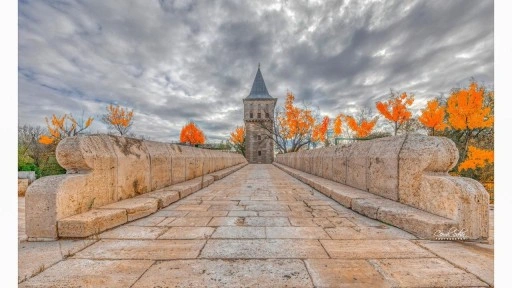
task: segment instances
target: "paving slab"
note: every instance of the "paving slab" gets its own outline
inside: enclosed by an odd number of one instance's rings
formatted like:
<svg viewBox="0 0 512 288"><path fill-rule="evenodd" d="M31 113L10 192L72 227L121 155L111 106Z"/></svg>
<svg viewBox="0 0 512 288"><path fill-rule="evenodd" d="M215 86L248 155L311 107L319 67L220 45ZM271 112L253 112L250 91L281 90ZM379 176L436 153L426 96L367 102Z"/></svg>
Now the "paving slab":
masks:
<svg viewBox="0 0 512 288"><path fill-rule="evenodd" d="M266 227L266 235L269 239L273 238L296 239L331 239L327 233L320 227Z"/></svg>
<svg viewBox="0 0 512 288"><path fill-rule="evenodd" d="M240 239L244 239L265 238L266 236L265 231L265 227L217 227L211 238L217 238Z"/></svg>
<svg viewBox="0 0 512 288"><path fill-rule="evenodd" d="M416 243L426 248L433 253L447 260L456 266L472 273L488 284L494 286L494 253L493 246L488 244L484 244L469 242L441 241L437 241L417 240Z"/></svg>
<svg viewBox="0 0 512 288"><path fill-rule="evenodd" d="M425 258L421 259L386 259L376 260L375 262L386 276L392 278L393 282L397 283L399 287L456 287L471 286L488 287L488 285L473 275L461 269L455 267L449 263L439 258Z"/></svg>
<svg viewBox="0 0 512 288"><path fill-rule="evenodd" d="M202 240L125 240L121 241L115 240L102 240L77 253L72 257L76 258L99 259L112 259L157 260L175 259L196 258L206 241Z"/></svg>
<svg viewBox="0 0 512 288"><path fill-rule="evenodd" d="M180 217L173 220L173 221L169 223L165 223L163 222L158 225L161 226L205 226L209 223L212 218L213 217Z"/></svg>
<svg viewBox="0 0 512 288"><path fill-rule="evenodd" d="M316 287L392 287L376 269L365 260L326 259L309 259L305 261L308 271L312 278L313 282Z"/></svg>
<svg viewBox="0 0 512 288"><path fill-rule="evenodd" d="M125 225L130 226L156 226L168 217L160 216L154 216L154 214L150 216L149 216L130 222Z"/></svg>
<svg viewBox="0 0 512 288"><path fill-rule="evenodd" d="M407 240L319 240L332 258L353 259L365 259L388 258L408 258L431 257L435 257L435 255Z"/></svg>
<svg viewBox="0 0 512 288"><path fill-rule="evenodd" d="M211 227L171 227L170 229L161 235L158 239L207 239L211 236L215 229Z"/></svg>
<svg viewBox="0 0 512 288"><path fill-rule="evenodd" d="M135 283L134 288L151 287L313 287L303 262L299 260L178 260L176 261L166 261L155 264Z"/></svg>
<svg viewBox="0 0 512 288"><path fill-rule="evenodd" d="M55 241L33 242L27 242L25 241L18 244L18 281L29 278L33 275L36 275L43 270L72 255L90 245L94 244L98 240L79 239L81 240L65 240Z"/></svg>
<svg viewBox="0 0 512 288"><path fill-rule="evenodd" d="M327 254L318 240L274 239L226 240L209 239L201 253L200 258L234 258L238 259L247 258L304 258L328 258Z"/></svg>
<svg viewBox="0 0 512 288"><path fill-rule="evenodd" d="M37 276L19 285L19 287L75 287L118 287L120 288L129 287L155 262L148 260L101 260L79 259L69 259L69 260L58 263Z"/></svg>
<svg viewBox="0 0 512 288"><path fill-rule="evenodd" d="M128 226L123 226L109 230L98 235L99 239L156 239L170 228L164 227L154 227L136 226L132 226L126 225Z"/></svg>

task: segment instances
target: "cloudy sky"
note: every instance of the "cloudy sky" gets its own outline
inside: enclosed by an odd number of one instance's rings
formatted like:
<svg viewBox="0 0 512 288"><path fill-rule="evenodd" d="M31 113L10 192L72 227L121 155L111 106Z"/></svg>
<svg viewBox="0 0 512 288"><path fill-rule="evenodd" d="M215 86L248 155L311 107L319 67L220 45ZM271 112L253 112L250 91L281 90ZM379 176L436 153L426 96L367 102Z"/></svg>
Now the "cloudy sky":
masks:
<svg viewBox="0 0 512 288"><path fill-rule="evenodd" d="M494 86L494 1L467 0L429 1L185 1L160 0L118 1L88 0L84 1L19 1L18 9L18 124L44 125L44 118L53 114L71 113L78 118L82 115L96 117L90 132L106 132L106 126L98 120L108 104L113 103L133 109L135 113L133 132L160 141L177 141L182 125L191 120L195 121L212 143L227 139L229 132L242 123L242 101L249 93L259 62L269 92L282 106L287 90L294 92L298 101L303 101L317 107L322 114L333 116L341 112L348 113L365 106L375 108L375 101L386 99L390 88L416 94L415 112L429 99L449 92L451 88L467 86L470 77L490 87Z"/></svg>

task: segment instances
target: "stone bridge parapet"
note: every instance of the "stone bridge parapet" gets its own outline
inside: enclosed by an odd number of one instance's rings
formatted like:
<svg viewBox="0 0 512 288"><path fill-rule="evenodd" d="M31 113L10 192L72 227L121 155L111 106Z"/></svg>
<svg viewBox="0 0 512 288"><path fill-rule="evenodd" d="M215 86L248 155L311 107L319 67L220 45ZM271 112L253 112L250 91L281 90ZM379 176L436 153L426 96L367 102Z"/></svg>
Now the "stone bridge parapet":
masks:
<svg viewBox="0 0 512 288"><path fill-rule="evenodd" d="M150 192L175 185L182 194L186 189L176 184L196 179L227 168L246 163L245 159L241 154L230 153L131 138L99 134L64 138L58 145L56 152L57 161L68 172L64 175L42 177L30 185L26 194L26 231L29 239L54 239L59 236L58 222L68 217L85 213L92 210L124 200L145 195ZM202 187L203 180L198 184L194 182L192 187ZM190 193L198 189L187 188Z"/></svg>
<svg viewBox="0 0 512 288"><path fill-rule="evenodd" d="M489 194L480 183L470 178L450 176L447 172L456 165L459 155L455 144L447 138L409 134L405 136L396 136L358 142L349 145L337 146L277 155L276 160L277 166L298 177L344 205L367 216L399 227L423 238L435 238L433 234L439 230L454 229L463 230L467 239L484 239L488 237L489 209ZM303 174L304 172L331 181L322 184ZM424 212L437 216L424 221L417 218ZM336 189L345 191L342 198ZM333 187L333 183L343 184Z"/></svg>

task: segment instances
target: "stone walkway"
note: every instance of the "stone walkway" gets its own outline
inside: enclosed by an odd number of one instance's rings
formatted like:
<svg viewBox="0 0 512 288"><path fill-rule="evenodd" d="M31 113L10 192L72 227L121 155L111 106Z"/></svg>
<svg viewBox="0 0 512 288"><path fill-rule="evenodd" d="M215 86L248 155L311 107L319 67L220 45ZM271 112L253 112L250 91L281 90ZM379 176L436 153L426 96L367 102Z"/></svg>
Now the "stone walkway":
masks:
<svg viewBox="0 0 512 288"><path fill-rule="evenodd" d="M487 287L493 284L493 268L494 250L492 240L486 243L419 240L409 233L365 217L347 209L273 166L260 164L248 166L196 193L152 215L105 232L85 240L62 240L50 242L19 242L19 275L20 287L277 287L463 287ZM25 236L20 231L20 241Z"/></svg>

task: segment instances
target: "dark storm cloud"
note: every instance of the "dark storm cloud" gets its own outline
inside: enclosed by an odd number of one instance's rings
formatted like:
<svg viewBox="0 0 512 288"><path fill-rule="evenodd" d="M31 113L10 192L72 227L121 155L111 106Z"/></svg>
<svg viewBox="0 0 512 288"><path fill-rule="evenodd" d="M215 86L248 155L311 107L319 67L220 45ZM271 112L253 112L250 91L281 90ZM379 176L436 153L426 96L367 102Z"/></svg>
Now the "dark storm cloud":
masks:
<svg viewBox="0 0 512 288"><path fill-rule="evenodd" d="M494 83L493 1L244 1L49 1L19 2L18 46L19 124L44 125L44 117L54 114L93 115L96 119L91 131L106 131L99 118L109 103L119 104L135 110L136 116L132 132L163 141L176 141L182 126L189 121L195 121L212 141L224 140L236 126L242 124L242 99L248 95L259 61L269 91L282 105L287 90L293 91L297 99L319 108L322 113L334 116L340 112L351 113L362 107L375 108L375 102L386 98L391 88L416 94L415 109L421 108L426 99L449 93L451 88L465 86L471 77L490 86Z"/></svg>

